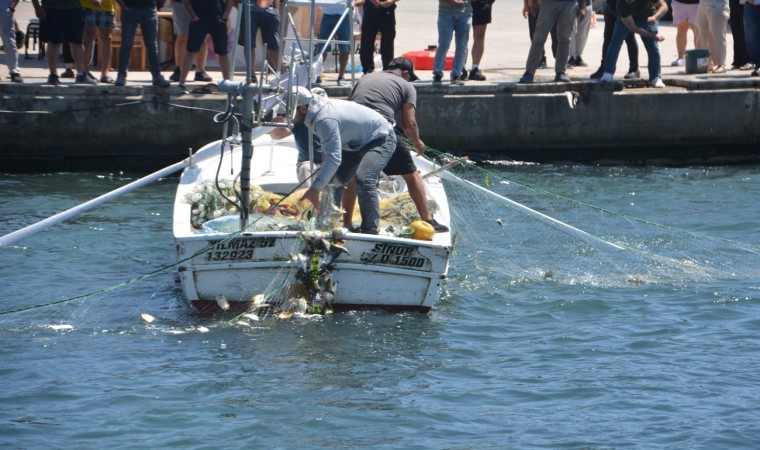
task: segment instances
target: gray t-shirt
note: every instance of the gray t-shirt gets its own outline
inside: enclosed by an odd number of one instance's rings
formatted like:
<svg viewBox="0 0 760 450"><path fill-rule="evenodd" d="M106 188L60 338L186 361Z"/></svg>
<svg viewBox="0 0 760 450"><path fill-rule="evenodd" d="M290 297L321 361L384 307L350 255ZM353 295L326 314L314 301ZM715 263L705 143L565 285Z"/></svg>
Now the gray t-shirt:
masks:
<svg viewBox="0 0 760 450"><path fill-rule="evenodd" d="M350 94L351 100L378 112L391 123L395 123L395 116L405 104L410 104L416 108L416 91L413 85L401 77L389 71L369 73L360 78Z"/></svg>

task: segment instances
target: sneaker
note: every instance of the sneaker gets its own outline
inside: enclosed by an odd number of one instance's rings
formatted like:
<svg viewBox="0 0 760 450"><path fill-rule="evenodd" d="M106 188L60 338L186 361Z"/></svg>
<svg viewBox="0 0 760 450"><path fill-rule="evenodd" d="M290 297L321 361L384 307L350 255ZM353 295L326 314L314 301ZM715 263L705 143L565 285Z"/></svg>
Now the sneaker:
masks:
<svg viewBox="0 0 760 450"><path fill-rule="evenodd" d="M477 68L473 68L469 74L469 80L476 81L486 81L486 76Z"/></svg>
<svg viewBox="0 0 760 450"><path fill-rule="evenodd" d="M85 73L86 76L91 79L97 82L97 78L90 72L89 71Z"/></svg>
<svg viewBox="0 0 760 450"><path fill-rule="evenodd" d="M23 83L23 79L19 73L11 73L10 78L11 82L19 83Z"/></svg>
<svg viewBox="0 0 760 450"><path fill-rule="evenodd" d="M166 88L170 86L170 82L163 77L164 76L160 76L158 77L153 79L152 84L152 85L157 87Z"/></svg>
<svg viewBox="0 0 760 450"><path fill-rule="evenodd" d="M635 79L639 79L640 77L640 72L637 68L636 70L632 70L627 73L624 77L626 79L630 79L628 80Z"/></svg>
<svg viewBox="0 0 760 450"><path fill-rule="evenodd" d="M614 78L613 79L613 74L605 72L600 79L601 82L612 82Z"/></svg>
<svg viewBox="0 0 760 450"><path fill-rule="evenodd" d="M463 81L461 75L458 77L453 76L453 74L452 73L451 80L451 85L454 86L461 86L465 85L465 81Z"/></svg>
<svg viewBox="0 0 760 450"><path fill-rule="evenodd" d="M441 84L442 82L442 75L434 75L433 78L433 83L436 84Z"/></svg>
<svg viewBox="0 0 760 450"><path fill-rule="evenodd" d="M555 77L555 82L570 82L570 78L563 72L559 73L557 73Z"/></svg>
<svg viewBox="0 0 760 450"><path fill-rule="evenodd" d="M189 93L188 92L187 88L185 84L178 84L178 86L181 92L185 94Z"/></svg>
<svg viewBox="0 0 760 450"><path fill-rule="evenodd" d="M118 74L115 82L115 86L125 86L126 82L126 75L124 74Z"/></svg>
<svg viewBox="0 0 760 450"><path fill-rule="evenodd" d="M599 67L593 74L591 74L589 78L592 79L597 79L597 80L601 78L604 72L604 71L603 67Z"/></svg>
<svg viewBox="0 0 760 450"><path fill-rule="evenodd" d="M435 232L440 233L449 232L449 228L446 226L437 222L434 218L430 218L432 219L424 221L434 227Z"/></svg>
<svg viewBox="0 0 760 450"><path fill-rule="evenodd" d="M673 67L685 66L685 60L682 58L678 58L672 62L671 65Z"/></svg>
<svg viewBox="0 0 760 450"><path fill-rule="evenodd" d="M652 87L657 88L663 88L666 86L662 80L662 79L658 77L651 81L651 83Z"/></svg>
<svg viewBox="0 0 760 450"><path fill-rule="evenodd" d="M760 77L760 67L756 67L751 73L751 76L756 77Z"/></svg>
<svg viewBox="0 0 760 450"><path fill-rule="evenodd" d="M109 84L114 84L114 79L109 75L104 75L100 77L100 83Z"/></svg>
<svg viewBox="0 0 760 450"><path fill-rule="evenodd" d="M169 80L175 82L179 82L180 76L181 75L179 66L176 68L175 68L172 74L169 78Z"/></svg>
<svg viewBox="0 0 760 450"><path fill-rule="evenodd" d="M76 76L75 81L76 84L97 84L97 80L89 77L85 74L81 74Z"/></svg>
<svg viewBox="0 0 760 450"><path fill-rule="evenodd" d="M204 71L206 70L196 70L194 78L194 81L209 82L213 81L213 79Z"/></svg>
<svg viewBox="0 0 760 450"><path fill-rule="evenodd" d="M541 61L539 65L538 69L547 69L548 67L545 56Z"/></svg>
<svg viewBox="0 0 760 450"><path fill-rule="evenodd" d="M337 81L337 85L340 86L345 86L350 84L348 81L341 77L339 77Z"/></svg>
<svg viewBox="0 0 760 450"><path fill-rule="evenodd" d="M581 56L577 56L574 61L574 65L578 67L588 67L588 64L583 60Z"/></svg>
<svg viewBox="0 0 760 450"><path fill-rule="evenodd" d="M56 74L50 74L48 77L48 79L46 84L56 86L60 84L59 76Z"/></svg>
<svg viewBox="0 0 760 450"><path fill-rule="evenodd" d="M64 72L61 74L61 78L75 78L75 74L71 68L66 68Z"/></svg>
<svg viewBox="0 0 760 450"><path fill-rule="evenodd" d="M468 73L466 69L463 69L461 74L459 78L459 79L463 81L467 81L469 79L468 77Z"/></svg>
<svg viewBox="0 0 760 450"><path fill-rule="evenodd" d="M534 75L529 72L527 70L519 80L519 84L520 83L524 84L533 83L534 79Z"/></svg>
<svg viewBox="0 0 760 450"><path fill-rule="evenodd" d="M570 69L577 65L575 62L575 58L571 56L568 60L566 66L566 68Z"/></svg>

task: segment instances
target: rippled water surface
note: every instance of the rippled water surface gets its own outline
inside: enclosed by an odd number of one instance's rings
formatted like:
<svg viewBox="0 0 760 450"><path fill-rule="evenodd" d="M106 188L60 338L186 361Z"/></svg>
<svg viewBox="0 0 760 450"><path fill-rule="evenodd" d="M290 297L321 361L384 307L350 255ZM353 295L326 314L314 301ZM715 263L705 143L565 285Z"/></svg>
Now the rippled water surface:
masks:
<svg viewBox="0 0 760 450"><path fill-rule="evenodd" d="M566 233L546 230L540 220L469 201L459 205L458 228L479 230L477 242L462 232L444 291L430 315L365 312L335 314L313 322L264 320L252 329L231 325L221 318L200 318L187 309L172 268L171 206L176 179L165 179L27 239L10 248L0 248L0 381L0 447L5 448L660 448L757 448L760 436L760 260L758 248L760 168L613 168L538 166L496 166L497 172L590 204L626 214L626 219L607 219L602 211L576 216L579 207L543 194L513 192L514 183L500 183L504 193L603 238L631 248L612 255L577 245ZM125 184L128 177L94 173L0 176L0 227L5 234ZM633 248L650 262L619 268ZM139 318L144 311L159 319L150 325Z"/></svg>

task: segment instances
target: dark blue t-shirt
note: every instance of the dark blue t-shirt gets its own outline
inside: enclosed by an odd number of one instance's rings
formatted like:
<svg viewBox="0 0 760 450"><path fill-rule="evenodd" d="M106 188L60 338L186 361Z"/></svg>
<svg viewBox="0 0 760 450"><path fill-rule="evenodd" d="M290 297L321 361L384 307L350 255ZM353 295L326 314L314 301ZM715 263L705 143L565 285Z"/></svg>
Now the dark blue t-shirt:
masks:
<svg viewBox="0 0 760 450"><path fill-rule="evenodd" d="M307 161L309 160L309 146L308 142L309 132L308 128L304 123L294 124L292 131L298 151L298 162ZM316 135L313 135L313 151L314 163L321 164L322 160L321 143L319 139Z"/></svg>

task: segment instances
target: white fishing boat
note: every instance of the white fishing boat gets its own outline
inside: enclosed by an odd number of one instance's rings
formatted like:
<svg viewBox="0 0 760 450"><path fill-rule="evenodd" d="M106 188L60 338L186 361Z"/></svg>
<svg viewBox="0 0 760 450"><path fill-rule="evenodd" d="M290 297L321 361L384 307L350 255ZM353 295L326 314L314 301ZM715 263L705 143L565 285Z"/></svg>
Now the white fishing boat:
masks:
<svg viewBox="0 0 760 450"><path fill-rule="evenodd" d="M222 140L210 143L192 156L192 163L181 176L174 204L173 229L180 280L189 305L204 314L226 310L240 312L266 306L311 313L338 310L375 308L428 312L435 302L447 273L452 244L450 232L436 233L419 218L401 177L383 178L378 189L381 200L381 229L378 235L355 233L343 227L340 211L324 200L331 197L324 193L321 217L312 217L313 210L298 202L300 195L296 169L297 151L293 137L275 141L268 133L276 127L288 125L272 122L272 111L279 108L289 118L293 106L283 93L314 79L312 71L319 65L306 55L313 55L314 41L312 25L308 45L295 36L286 56L289 68L285 75L277 68L271 68L268 84L263 83L266 69L261 71L259 85L252 84L250 75L242 82L219 82L219 91L229 95L228 109L219 122L233 122L233 132L228 134L226 123ZM446 194L433 162L414 156L417 166L424 178L425 189L437 221L449 226L450 218ZM344 20L352 20L351 2L346 0L283 1L281 5L281 22L293 25L293 17L288 11L288 4L307 8L313 25L315 6L324 5L345 5ZM281 42L287 42L286 31L295 26L281 26ZM233 109L240 106L239 122Z"/></svg>
<svg viewBox="0 0 760 450"><path fill-rule="evenodd" d="M188 303L199 312L211 313L223 310L242 311L253 307L257 300L277 290L277 295L295 295L287 288L298 284L303 272L299 259L306 255L319 261L310 250L308 222L299 210L290 216L286 210L295 206L289 201L284 202L265 214L253 207L250 219L253 225L240 232L218 231L214 228L238 227L240 216L236 213L198 225L198 208L205 198L213 198L217 194L210 194L220 183L223 190L232 183L232 177L220 180L218 174L231 174L244 153L241 145L233 145L231 152L221 152L221 141L209 144L193 157L193 165L183 172L175 198L173 227L180 278ZM329 244L340 241L340 248L325 246L320 252L322 265L312 267L318 273L327 273L331 287L326 289L332 296L328 306L335 310L376 308L427 312L433 306L447 273L452 244L450 233L435 233L430 241L397 236L407 232L408 219L395 215L406 223L390 223L384 218L381 224L383 231L378 236L341 231L334 237L331 229L323 230L323 239ZM275 204L275 199L298 190L296 167L297 151L292 137L279 141L271 140L263 126L259 131L262 136L254 140L251 170L252 200L264 200L264 207ZM424 178L427 194L435 208L435 217L440 223L449 224L449 212L444 187L437 175ZM396 209L391 204L394 198L404 198L406 191L403 179L384 178L379 188L385 209ZM434 171L436 165L422 158L414 158L423 175Z"/></svg>

